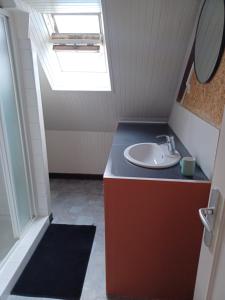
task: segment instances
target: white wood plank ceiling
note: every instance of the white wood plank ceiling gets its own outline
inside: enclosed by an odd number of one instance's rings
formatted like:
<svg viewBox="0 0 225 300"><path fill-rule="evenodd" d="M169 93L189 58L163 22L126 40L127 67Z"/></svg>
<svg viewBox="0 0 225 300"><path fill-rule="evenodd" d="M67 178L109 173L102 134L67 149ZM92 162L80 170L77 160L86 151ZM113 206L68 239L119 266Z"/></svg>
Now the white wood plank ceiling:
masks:
<svg viewBox="0 0 225 300"><path fill-rule="evenodd" d="M48 59L44 54L44 44L39 42L40 62L45 72L40 69L43 102L46 128L50 130L101 131L112 131L115 127L116 122L121 119L148 119L152 118L159 119L164 119L168 118L174 98L183 62L201 0L104 0L104 20L107 27L108 49L111 64L113 92L69 92L52 91L45 74L48 67ZM32 22L32 29L37 39L46 40L43 31L38 30L40 22L38 13L33 13ZM38 5L57 1L47 1L27 0L34 8ZM63 1L68 3L71 1Z"/></svg>
<svg viewBox="0 0 225 300"><path fill-rule="evenodd" d="M83 6L89 6L90 10L92 8L93 10L98 9L100 0L45 0L24 0L24 1L38 11L42 13L69 13L76 12L77 8Z"/></svg>

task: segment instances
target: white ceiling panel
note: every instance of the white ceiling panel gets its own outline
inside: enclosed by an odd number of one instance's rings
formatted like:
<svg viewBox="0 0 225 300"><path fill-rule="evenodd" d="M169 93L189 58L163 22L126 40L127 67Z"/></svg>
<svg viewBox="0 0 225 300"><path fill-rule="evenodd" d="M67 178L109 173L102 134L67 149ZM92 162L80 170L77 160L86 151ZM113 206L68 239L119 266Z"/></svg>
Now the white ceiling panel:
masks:
<svg viewBox="0 0 225 300"><path fill-rule="evenodd" d="M77 10L79 10L83 7L89 7L89 10L98 11L100 6L99 3L100 0L45 0L22 0L26 3L38 11L42 13L69 13L77 12Z"/></svg>
<svg viewBox="0 0 225 300"><path fill-rule="evenodd" d="M168 118L175 95L185 55L201 0L103 0L104 20L107 28L106 35L108 42L108 50L111 67L113 92L80 92L52 91L44 71L40 68L42 95L46 128L50 130L107 131L113 130L117 121L121 119L159 119ZM35 4L56 2L58 1L43 1L27 0L34 8ZM41 60L42 68L46 70L47 60L43 53ZM38 24L38 16L34 13L33 24ZM40 35L34 25L32 30L36 32L36 36ZM38 50L43 52L43 47ZM63 1L68 3L71 1Z"/></svg>

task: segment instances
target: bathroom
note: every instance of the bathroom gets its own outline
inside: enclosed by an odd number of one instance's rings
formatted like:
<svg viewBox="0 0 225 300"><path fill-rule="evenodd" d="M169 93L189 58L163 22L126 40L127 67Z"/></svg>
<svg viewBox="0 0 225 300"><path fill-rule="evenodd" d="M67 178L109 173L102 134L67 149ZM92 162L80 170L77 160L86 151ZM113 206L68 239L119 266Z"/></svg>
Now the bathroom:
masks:
<svg viewBox="0 0 225 300"><path fill-rule="evenodd" d="M108 299L122 299L199 300L208 299L223 300L225 296L221 281L224 276L223 261L225 257L224 246L224 163L225 119L223 115L225 102L224 15L224 1L220 0L172 0L167 1L129 0L0 0L0 83L0 191L0 299L18 300L40 298L97 300ZM60 228L90 229L89 248L79 280L67 288L74 270L66 272L65 282L48 284L50 276L46 271L48 262L38 264L45 266L42 271L45 275L45 285L39 276L35 277L36 283L19 284L25 281L26 271L52 228L59 230L58 240L61 234ZM146 165L137 161L141 156L131 157L133 144L147 144L149 154L165 149L173 155L168 165L159 167ZM199 37L206 26L212 26L214 19L216 24L205 38ZM39 286L44 285L48 291L37 292ZM77 297L73 294L80 279ZM21 286L25 289L34 291L18 292ZM63 245L67 248L71 246L68 239ZM76 261L77 257L74 253L71 261ZM162 134L169 137L156 138ZM70 240L78 244L74 237ZM171 200L165 203L163 199Z"/></svg>

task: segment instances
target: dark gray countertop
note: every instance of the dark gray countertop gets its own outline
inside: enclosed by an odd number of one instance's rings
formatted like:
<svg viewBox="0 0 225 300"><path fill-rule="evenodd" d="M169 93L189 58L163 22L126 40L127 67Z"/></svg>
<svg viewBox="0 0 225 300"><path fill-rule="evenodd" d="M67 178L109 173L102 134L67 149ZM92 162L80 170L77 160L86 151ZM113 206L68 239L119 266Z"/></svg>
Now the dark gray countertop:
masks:
<svg viewBox="0 0 225 300"><path fill-rule="evenodd" d="M151 178L183 180L208 181L208 179L198 165L196 168L196 171L194 177L187 177L182 175L180 171L180 165L178 164L172 167L164 169L153 169L145 168L134 165L126 160L123 154L124 150L130 145L137 143L151 142L155 143L159 142L156 136L162 134L173 135L175 139L176 148L182 156L190 156L190 154L172 130L168 124L150 123L128 123L122 122L118 124L117 131L114 136L111 151L108 160L104 175L104 178L109 177L128 177L132 178L136 177L145 178Z"/></svg>

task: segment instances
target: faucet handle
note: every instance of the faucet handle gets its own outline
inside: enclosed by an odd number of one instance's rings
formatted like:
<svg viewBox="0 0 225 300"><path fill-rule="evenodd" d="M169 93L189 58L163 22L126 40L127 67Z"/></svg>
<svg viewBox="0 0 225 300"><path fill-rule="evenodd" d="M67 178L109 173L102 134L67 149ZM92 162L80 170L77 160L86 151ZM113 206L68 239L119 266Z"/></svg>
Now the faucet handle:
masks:
<svg viewBox="0 0 225 300"><path fill-rule="evenodd" d="M157 140L159 138L166 138L166 141L169 142L170 142L170 138L172 138L168 135L160 135L156 136Z"/></svg>
<svg viewBox="0 0 225 300"><path fill-rule="evenodd" d="M158 135L160 136L156 136L156 138L166 138L166 140L168 148L170 154L173 155L176 153L176 148L175 143L174 136L164 135Z"/></svg>

